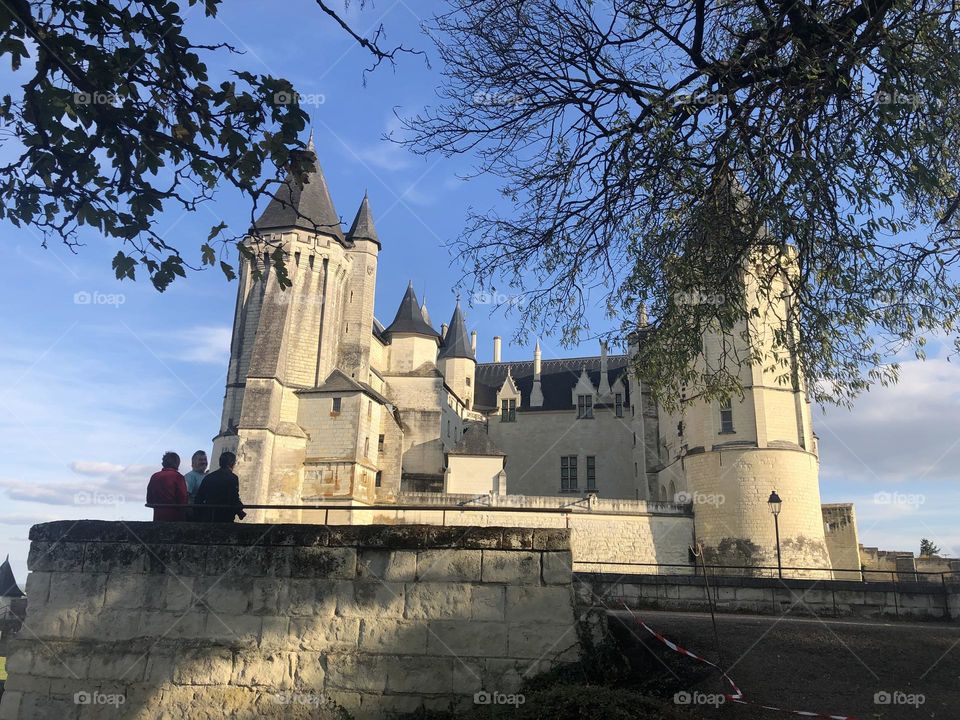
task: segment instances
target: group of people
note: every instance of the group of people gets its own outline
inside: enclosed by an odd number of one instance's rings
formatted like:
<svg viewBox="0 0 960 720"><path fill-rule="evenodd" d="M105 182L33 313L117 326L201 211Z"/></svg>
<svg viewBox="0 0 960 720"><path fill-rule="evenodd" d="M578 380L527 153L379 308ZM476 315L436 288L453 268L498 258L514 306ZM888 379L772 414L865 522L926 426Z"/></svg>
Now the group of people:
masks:
<svg viewBox="0 0 960 720"><path fill-rule="evenodd" d="M223 452L219 457L219 469L206 474L208 462L205 451L199 450L191 458L192 470L184 476L179 471L181 459L177 453L169 451L162 456L162 469L151 476L148 484L146 500L148 506L153 507L155 521L170 521L233 522L235 517L244 518L245 514L239 494L239 480L233 469L236 463L235 453Z"/></svg>

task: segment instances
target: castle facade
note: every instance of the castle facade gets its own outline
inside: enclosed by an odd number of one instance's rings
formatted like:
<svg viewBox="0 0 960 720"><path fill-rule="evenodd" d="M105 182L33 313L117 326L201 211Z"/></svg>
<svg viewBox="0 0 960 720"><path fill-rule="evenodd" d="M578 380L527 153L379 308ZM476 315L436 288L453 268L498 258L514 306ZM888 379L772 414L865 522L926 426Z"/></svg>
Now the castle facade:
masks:
<svg viewBox="0 0 960 720"><path fill-rule="evenodd" d="M604 345L596 357L542 358L539 343L526 361L502 361L499 338L494 339L492 363L478 361L477 340L459 303L438 330L410 284L387 324L375 316L374 299L380 253L390 254L390 238L381 239L366 195L348 230L341 226L312 142L307 148L315 167L305 185L289 181L256 222L257 230L286 251L291 288L281 289L263 252L241 265L222 421L213 449L214 462L222 450L236 451L244 501L264 505L341 504L345 507L396 505L400 522L404 504L479 499L495 505L561 507L585 501L586 508L608 508L612 523L647 518L643 537L622 538L623 547L652 546L647 558L685 559L687 546L701 541L716 560L737 564L776 565L774 525L767 499L775 489L783 501L779 530L784 565L831 567L820 503L817 443L802 380L786 387L758 364L742 363L743 396L723 405L691 400L677 413L659 407L650 388L631 371L630 359L644 339L641 331L624 340L625 354L610 354ZM260 520L307 521L302 511L277 509L251 515ZM736 337L705 337L705 356ZM519 513L509 524L540 524L544 519ZM628 530L610 533L608 546L618 548L618 534ZM657 518L669 518L669 531L659 527Z"/></svg>

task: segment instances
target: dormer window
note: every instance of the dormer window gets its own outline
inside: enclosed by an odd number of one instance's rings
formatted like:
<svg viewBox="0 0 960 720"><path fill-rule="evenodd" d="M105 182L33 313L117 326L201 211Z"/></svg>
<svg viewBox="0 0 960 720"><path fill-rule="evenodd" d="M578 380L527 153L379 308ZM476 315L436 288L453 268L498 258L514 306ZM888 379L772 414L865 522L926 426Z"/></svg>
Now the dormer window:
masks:
<svg viewBox="0 0 960 720"><path fill-rule="evenodd" d="M593 397L590 395L578 395L577 406L577 419L589 419L593 418Z"/></svg>
<svg viewBox="0 0 960 720"><path fill-rule="evenodd" d="M503 399L501 402L501 422L516 422L516 399Z"/></svg>

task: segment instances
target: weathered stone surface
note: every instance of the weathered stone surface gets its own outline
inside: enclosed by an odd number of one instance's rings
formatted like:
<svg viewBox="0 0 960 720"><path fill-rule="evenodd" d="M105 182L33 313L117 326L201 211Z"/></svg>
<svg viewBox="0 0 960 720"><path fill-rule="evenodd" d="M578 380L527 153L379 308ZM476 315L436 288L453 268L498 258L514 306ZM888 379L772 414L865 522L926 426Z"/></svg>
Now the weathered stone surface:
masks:
<svg viewBox="0 0 960 720"><path fill-rule="evenodd" d="M548 551L542 553L542 579L544 584L549 584L568 585L571 580L573 569L573 561L572 552L568 551Z"/></svg>
<svg viewBox="0 0 960 720"><path fill-rule="evenodd" d="M538 622L549 623L572 622L572 598L570 588L561 586L508 586L506 590L506 619L510 622Z"/></svg>
<svg viewBox="0 0 960 720"><path fill-rule="evenodd" d="M70 607L86 612L97 612L103 606L107 576L106 574L87 574L76 572L56 573L52 578L47 606L60 607Z"/></svg>
<svg viewBox="0 0 960 720"><path fill-rule="evenodd" d="M333 615L336 609L340 585L340 581L292 578L284 583L285 594L280 597L278 605L280 613L295 616L317 615L323 617L328 617Z"/></svg>
<svg viewBox="0 0 960 720"><path fill-rule="evenodd" d="M218 645L241 646L252 646L258 643L261 627L261 617L244 614L233 615L213 613L207 616L203 635L205 639L215 641Z"/></svg>
<svg viewBox="0 0 960 720"><path fill-rule="evenodd" d="M271 652L269 653L239 653L236 658L233 677L233 684L241 686L262 686L271 688L292 689L297 666L297 653Z"/></svg>
<svg viewBox="0 0 960 720"><path fill-rule="evenodd" d="M376 656L368 656L352 654L338 654L332 653L327 656L326 679L326 687L334 689L341 689L356 692L374 692L381 693L386 689L387 677L383 659Z"/></svg>
<svg viewBox="0 0 960 720"><path fill-rule="evenodd" d="M541 573L539 552L484 550L482 556L482 582L522 584L539 584Z"/></svg>
<svg viewBox="0 0 960 720"><path fill-rule="evenodd" d="M291 576L297 578L337 578L352 579L356 576L357 556L356 549L344 547L325 548L321 547L295 547L291 549L290 566Z"/></svg>
<svg viewBox="0 0 960 720"><path fill-rule="evenodd" d="M92 542L86 544L83 565L83 572L141 573L145 572L147 561L147 551L143 545L124 542Z"/></svg>
<svg viewBox="0 0 960 720"><path fill-rule="evenodd" d="M405 591L403 583L385 583L375 580L358 582L344 583L339 587L337 605L337 615L349 617L375 617L398 618L403 616L405 600L404 595Z"/></svg>
<svg viewBox="0 0 960 720"><path fill-rule="evenodd" d="M546 624L542 623L528 624L523 623L517 624L511 623L507 634L508 640L507 654L511 657L541 659L575 659L578 637L574 627L569 624Z"/></svg>
<svg viewBox="0 0 960 720"><path fill-rule="evenodd" d="M111 680L133 682L139 682L144 679L147 663L147 655L140 653L126 652L110 649L99 651L91 656L88 671L88 677L92 680Z"/></svg>
<svg viewBox="0 0 960 720"><path fill-rule="evenodd" d="M440 550L425 550L418 553L417 560L417 577L419 581L436 582L475 582L481 580L481 566L482 550L464 550L442 549Z"/></svg>
<svg viewBox="0 0 960 720"><path fill-rule="evenodd" d="M429 623L430 633L428 640L428 652L439 655L448 654L459 656L490 657L505 657L507 648L507 626L500 622L462 621L452 620L448 621L438 620Z"/></svg>
<svg viewBox="0 0 960 720"><path fill-rule="evenodd" d="M173 676L174 683L178 685L229 685L232 676L234 663L233 653L225 649L214 647L199 648L185 647L177 653Z"/></svg>
<svg viewBox="0 0 960 720"><path fill-rule="evenodd" d="M403 550L366 549L360 552L358 556L358 577L378 579L387 582L403 582L412 581L416 578L417 558L416 552Z"/></svg>
<svg viewBox="0 0 960 720"><path fill-rule="evenodd" d="M204 574L207 564L207 557L208 547L201 545L167 544L147 544L145 551L145 565L147 573L156 574L164 574L184 576L195 576ZM212 575L220 575L229 567L220 563L208 572Z"/></svg>
<svg viewBox="0 0 960 720"><path fill-rule="evenodd" d="M471 611L471 586L466 584L458 584L435 582L407 583L405 590L406 604L404 616L409 619L440 619L469 618Z"/></svg>
<svg viewBox="0 0 960 720"><path fill-rule="evenodd" d="M415 621L382 619L373 617L361 620L359 643L360 650L379 654L423 655L427 650L427 626L425 622Z"/></svg>
<svg viewBox="0 0 960 720"><path fill-rule="evenodd" d="M29 550L27 563L30 571L53 572L79 572L83 569L84 545L80 543L32 542Z"/></svg>
<svg viewBox="0 0 960 720"><path fill-rule="evenodd" d="M481 620L502 621L505 617L505 587L498 585L474 585L472 588L470 617L474 620Z"/></svg>
<svg viewBox="0 0 960 720"><path fill-rule="evenodd" d="M296 617L290 619L290 633L293 646L298 646L305 650L352 649L357 647L360 627L360 618L348 618L340 617L326 618L318 617Z"/></svg>

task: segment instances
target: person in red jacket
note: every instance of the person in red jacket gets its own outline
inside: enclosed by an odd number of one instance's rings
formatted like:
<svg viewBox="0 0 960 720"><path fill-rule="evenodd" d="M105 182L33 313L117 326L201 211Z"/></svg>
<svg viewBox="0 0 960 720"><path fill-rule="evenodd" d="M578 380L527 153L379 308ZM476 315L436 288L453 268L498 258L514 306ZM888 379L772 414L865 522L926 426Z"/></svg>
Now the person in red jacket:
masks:
<svg viewBox="0 0 960 720"><path fill-rule="evenodd" d="M151 476L148 486L146 500L148 505L156 504L161 505L178 505L183 507L166 507L154 508L154 521L185 521L187 506L187 490L184 477L179 473L180 457L176 453L168 451L162 456L162 469Z"/></svg>

